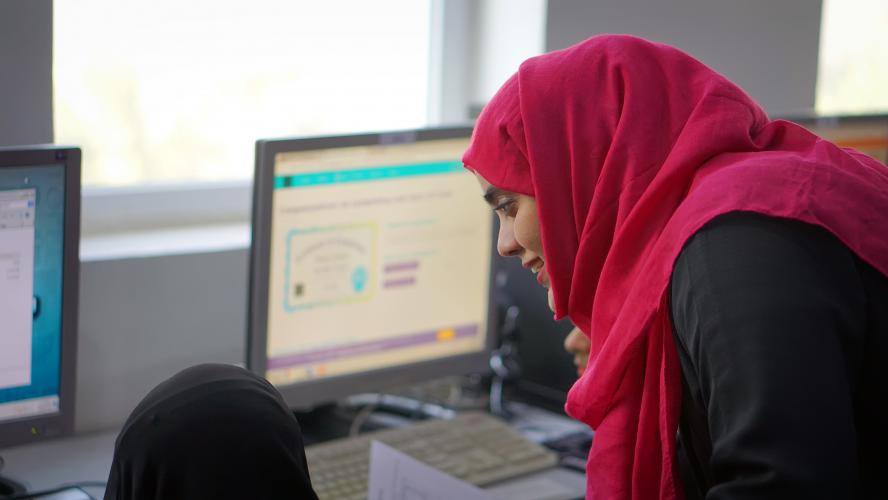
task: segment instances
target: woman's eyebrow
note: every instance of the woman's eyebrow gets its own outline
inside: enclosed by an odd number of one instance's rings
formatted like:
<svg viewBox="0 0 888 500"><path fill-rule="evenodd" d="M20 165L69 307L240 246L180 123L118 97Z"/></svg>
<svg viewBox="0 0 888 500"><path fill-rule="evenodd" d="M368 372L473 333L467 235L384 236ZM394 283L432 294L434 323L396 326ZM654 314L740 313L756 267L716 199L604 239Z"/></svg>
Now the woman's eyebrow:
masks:
<svg viewBox="0 0 888 500"><path fill-rule="evenodd" d="M496 205L496 201L501 198L506 196L505 192L493 186L489 186L485 191L483 197L487 203L492 206Z"/></svg>

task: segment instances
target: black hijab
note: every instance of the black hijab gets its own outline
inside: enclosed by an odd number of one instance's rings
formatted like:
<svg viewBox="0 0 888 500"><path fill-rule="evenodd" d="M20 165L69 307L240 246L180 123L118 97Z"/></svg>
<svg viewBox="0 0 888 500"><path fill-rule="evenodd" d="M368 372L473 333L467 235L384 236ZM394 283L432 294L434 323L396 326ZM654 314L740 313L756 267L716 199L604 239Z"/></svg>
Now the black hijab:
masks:
<svg viewBox="0 0 888 500"><path fill-rule="evenodd" d="M271 383L248 371L231 365L207 364L186 369L162 383L150 392L130 415L117 439L105 500L181 499L264 499L268 498L317 499L310 482L299 424Z"/></svg>

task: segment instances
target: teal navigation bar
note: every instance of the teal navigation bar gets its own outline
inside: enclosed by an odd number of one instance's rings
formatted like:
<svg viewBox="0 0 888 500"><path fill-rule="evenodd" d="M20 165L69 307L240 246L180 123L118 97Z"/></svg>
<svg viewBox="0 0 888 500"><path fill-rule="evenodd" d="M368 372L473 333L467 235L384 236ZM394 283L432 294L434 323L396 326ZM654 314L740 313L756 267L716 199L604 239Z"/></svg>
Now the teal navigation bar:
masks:
<svg viewBox="0 0 888 500"><path fill-rule="evenodd" d="M344 183L349 183L392 179L399 178L450 173L464 170L463 165L460 161L447 161L430 163L367 168L337 171L318 172L281 176L276 176L274 180L274 189L296 188Z"/></svg>

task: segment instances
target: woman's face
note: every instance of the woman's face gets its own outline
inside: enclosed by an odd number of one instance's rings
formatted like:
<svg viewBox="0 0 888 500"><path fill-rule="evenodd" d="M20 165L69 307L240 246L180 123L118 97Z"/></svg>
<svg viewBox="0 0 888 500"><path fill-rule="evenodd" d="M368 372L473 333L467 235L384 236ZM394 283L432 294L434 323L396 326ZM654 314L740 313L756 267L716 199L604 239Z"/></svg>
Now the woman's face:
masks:
<svg viewBox="0 0 888 500"><path fill-rule="evenodd" d="M523 267L530 270L536 274L537 280L541 285L549 290L549 306L553 309L553 298L550 286L549 277L546 271L545 262L540 234L540 228L535 199L529 196L510 192L499 189L493 186L482 177L476 173L476 177L482 189L485 201L493 208L499 219L500 226L497 241L497 252L504 257L516 257L520 259Z"/></svg>

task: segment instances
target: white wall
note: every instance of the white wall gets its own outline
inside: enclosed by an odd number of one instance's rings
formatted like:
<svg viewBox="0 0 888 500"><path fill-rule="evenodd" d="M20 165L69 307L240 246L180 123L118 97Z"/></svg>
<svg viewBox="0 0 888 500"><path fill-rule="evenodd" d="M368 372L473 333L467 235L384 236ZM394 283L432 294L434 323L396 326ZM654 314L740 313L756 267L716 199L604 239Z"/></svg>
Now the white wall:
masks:
<svg viewBox="0 0 888 500"><path fill-rule="evenodd" d="M812 110L814 105L821 12L821 0L671 0L667 1L633 0L548 0L546 45L547 51L563 48L595 34L610 33L633 34L676 46L690 53L741 86L772 115L793 115Z"/></svg>
<svg viewBox="0 0 888 500"><path fill-rule="evenodd" d="M244 360L246 338L247 270L248 254L244 248L224 251L149 257L88 261L81 263L80 312L77 373L76 428L78 432L107 429L119 426L145 394L158 383L185 367L204 362L240 363Z"/></svg>
<svg viewBox="0 0 888 500"><path fill-rule="evenodd" d="M0 5L0 146L48 143L53 140L51 71L52 57L52 0L1 0Z"/></svg>

